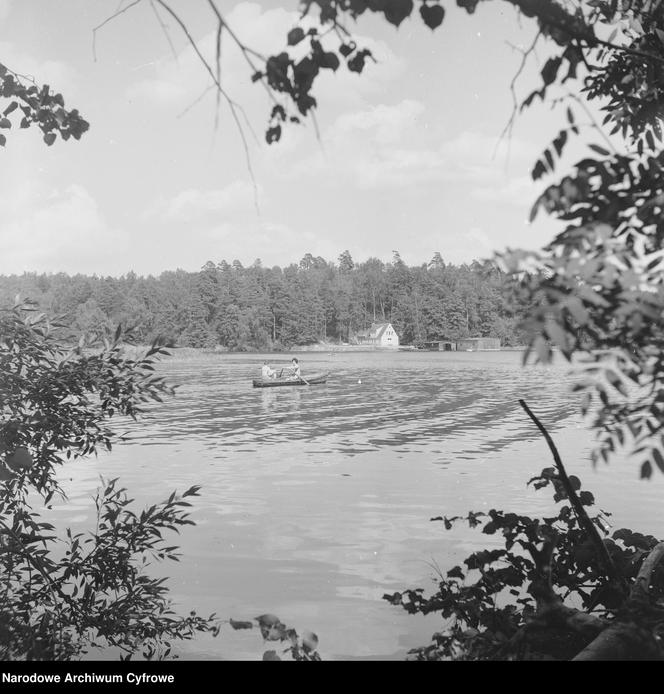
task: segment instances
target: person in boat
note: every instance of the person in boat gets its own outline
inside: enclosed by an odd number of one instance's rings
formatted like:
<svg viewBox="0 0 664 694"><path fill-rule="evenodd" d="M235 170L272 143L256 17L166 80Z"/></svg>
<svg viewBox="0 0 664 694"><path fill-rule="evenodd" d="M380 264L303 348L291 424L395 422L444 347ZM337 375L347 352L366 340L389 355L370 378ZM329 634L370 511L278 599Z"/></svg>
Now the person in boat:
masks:
<svg viewBox="0 0 664 694"><path fill-rule="evenodd" d="M295 380L301 379L301 372L298 360L296 357L291 360L291 378Z"/></svg>
<svg viewBox="0 0 664 694"><path fill-rule="evenodd" d="M268 379L272 379L276 377L276 372L270 367L268 362L265 360L261 370L261 377L266 380Z"/></svg>

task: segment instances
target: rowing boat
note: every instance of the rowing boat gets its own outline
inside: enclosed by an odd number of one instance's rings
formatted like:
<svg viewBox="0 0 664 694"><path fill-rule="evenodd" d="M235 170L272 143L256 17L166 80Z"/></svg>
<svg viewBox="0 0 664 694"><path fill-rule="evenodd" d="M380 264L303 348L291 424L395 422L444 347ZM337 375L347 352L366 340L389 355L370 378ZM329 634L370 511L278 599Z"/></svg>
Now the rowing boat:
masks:
<svg viewBox="0 0 664 694"><path fill-rule="evenodd" d="M286 386L300 386L307 385L324 384L329 376L329 372L317 373L307 377L305 382L302 378L296 379L286 377L265 379L261 378L257 379L253 379L253 387L260 388Z"/></svg>

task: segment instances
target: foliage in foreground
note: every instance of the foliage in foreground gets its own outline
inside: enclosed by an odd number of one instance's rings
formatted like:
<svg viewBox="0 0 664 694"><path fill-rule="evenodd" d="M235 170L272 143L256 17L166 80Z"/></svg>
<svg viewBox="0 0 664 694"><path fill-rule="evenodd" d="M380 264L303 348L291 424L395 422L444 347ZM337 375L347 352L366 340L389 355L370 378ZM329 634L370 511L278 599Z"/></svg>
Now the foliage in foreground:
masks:
<svg viewBox="0 0 664 694"><path fill-rule="evenodd" d="M119 437L108 421L118 415L139 416L142 404L173 391L154 371L157 358L169 353L156 341L142 358L132 359L123 355L120 331L96 353L64 347L57 336L58 328L27 303L0 313L0 660L70 660L97 649L116 648L125 659L138 655L148 659L169 657L174 641L189 639L200 633L218 634L223 621L213 614L205 618L192 611L185 617L174 612L165 578L154 576L154 563L179 560L178 547L167 542L167 535L193 523L188 514L191 499L198 495L198 485L138 512L117 479L103 480L95 498L96 520L94 528L83 531L66 530L61 537L36 506L49 506L54 498L65 497L57 479L57 469L65 460L90 456L102 448L110 450ZM302 637L269 614L256 619L266 641L289 641L287 651L295 660L318 660L316 636L305 632ZM230 621L232 627L249 624Z"/></svg>
<svg viewBox="0 0 664 694"><path fill-rule="evenodd" d="M420 588L384 595L385 599L412 614L438 612L445 621L445 629L433 635L431 644L410 651L410 657L417 660L461 659L466 660L664 659L664 541L623 528L609 534L608 515L602 511L591 516L586 511L595 505L593 494L582 490L579 478L568 475L547 433L557 467L547 467L529 482L535 489L550 488L558 508L557 514L539 519L492 509L488 513L470 512L464 517L436 517L448 530L463 520L486 535L501 535L500 541L491 547L472 553L464 562L441 575L437 590L429 596Z"/></svg>
<svg viewBox="0 0 664 694"><path fill-rule="evenodd" d="M265 642L279 642L288 644L282 650L283 654L289 655L294 661L321 661L320 655L317 650L319 640L316 634L306 630L300 635L292 628L283 623L278 617L272 614L264 614L255 618L256 625L251 621L245 621L230 619L228 623L235 630L241 630L252 629L257 626ZM273 648L264 652L262 659L266 661L279 661L283 659Z"/></svg>
<svg viewBox="0 0 664 694"><path fill-rule="evenodd" d="M142 359L134 360L122 357L119 329L114 340L95 354L84 354L80 348L66 351L57 339L57 327L25 305L0 313L0 567L0 657L4 659L59 660L75 658L95 648L117 647L126 657L138 652L149 658L168 655L173 639L191 638L196 632L219 630L214 617L178 616L172 611L164 579L151 576L150 562L177 558L177 547L168 545L162 534L192 523L186 511L198 490L196 486L142 511L134 511L127 493L114 479L104 483L95 500L97 518L94 530L74 532L67 528L65 537L57 537L54 525L43 520L35 505L41 502L48 507L54 497L64 496L55 472L64 461L96 453L99 448L111 449L118 436L108 423L114 415L138 416L145 401L157 399L171 390L154 372L154 360L166 351L156 342Z"/></svg>

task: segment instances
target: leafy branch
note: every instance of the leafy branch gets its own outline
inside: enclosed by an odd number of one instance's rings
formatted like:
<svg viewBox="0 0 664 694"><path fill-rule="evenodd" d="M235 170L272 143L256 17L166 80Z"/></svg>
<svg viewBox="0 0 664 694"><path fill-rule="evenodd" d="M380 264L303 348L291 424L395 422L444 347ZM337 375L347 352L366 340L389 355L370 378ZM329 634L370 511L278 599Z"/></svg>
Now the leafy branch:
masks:
<svg viewBox="0 0 664 694"><path fill-rule="evenodd" d="M519 404L536 426L544 438L550 450L562 485L575 513L580 525L585 531L592 543L605 572L613 580L622 582L622 577L618 572L598 532L595 524L591 521L572 484L563 465L560 455L550 435L544 426L528 406L524 400L520 399Z"/></svg>
<svg viewBox="0 0 664 694"><path fill-rule="evenodd" d="M580 481L566 471L550 435L522 400L524 410L542 433L554 457L556 468L547 468L529 482L537 490L551 485L556 503L561 504L555 517L535 518L491 509L488 513L471 511L464 517L438 517L448 530L463 520L486 535L502 534L503 544L474 552L438 579L436 592L427 597L421 587L384 595L384 599L412 614L437 612L446 620L444 629L434 634L430 644L410 651L410 657L417 660L570 659L662 658L662 651L658 633L664 613L659 603L664 592L664 572L658 570L664 557L664 542L621 528L608 537L604 512L591 518L584 508L595 504L594 495L582 490Z"/></svg>

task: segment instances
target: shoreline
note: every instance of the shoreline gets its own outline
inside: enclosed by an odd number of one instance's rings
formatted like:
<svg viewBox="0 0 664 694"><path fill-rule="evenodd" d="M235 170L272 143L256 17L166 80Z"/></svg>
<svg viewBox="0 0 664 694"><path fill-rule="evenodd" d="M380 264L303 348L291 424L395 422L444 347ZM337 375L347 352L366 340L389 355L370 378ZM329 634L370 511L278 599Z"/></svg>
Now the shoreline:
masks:
<svg viewBox="0 0 664 694"><path fill-rule="evenodd" d="M184 359L193 358L201 354L216 355L282 355L308 353L369 353L373 352L383 353L429 354L433 353L450 354L466 354L470 352L463 351L452 351L448 352L434 350L404 349L392 347L383 348L370 345L343 345L332 343L319 343L315 344L295 346L287 350L232 350L218 347L214 348L196 347L163 347L171 354L166 359ZM133 358L140 356L150 349L150 345L139 345L125 344L122 351ZM502 347L498 350L476 350L469 353L509 352L522 352L526 346Z"/></svg>

